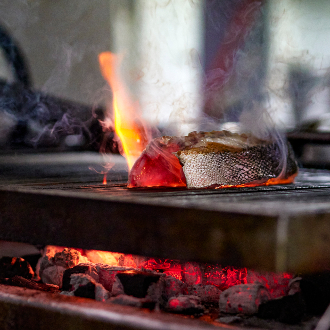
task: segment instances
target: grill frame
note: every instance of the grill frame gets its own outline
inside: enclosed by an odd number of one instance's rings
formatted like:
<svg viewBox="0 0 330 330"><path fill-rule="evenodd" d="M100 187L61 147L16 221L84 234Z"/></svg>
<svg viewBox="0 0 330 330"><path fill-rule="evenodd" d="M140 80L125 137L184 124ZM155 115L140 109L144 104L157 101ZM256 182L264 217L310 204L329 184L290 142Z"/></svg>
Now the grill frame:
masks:
<svg viewBox="0 0 330 330"><path fill-rule="evenodd" d="M76 177L69 178L59 175L49 179L45 177L20 182L16 179L3 183L0 187L0 239L42 245L54 245L119 252L139 255L236 266L269 271L305 272L323 270L330 262L329 224L330 214L330 172L320 171L302 171L295 184L274 186L265 186L250 188L237 188L210 190L204 189L127 189L123 183L125 178L122 172L113 171L110 176L112 184L102 185L91 176L82 177L80 172Z"/></svg>
<svg viewBox="0 0 330 330"><path fill-rule="evenodd" d="M204 189L127 189L124 183L128 175L124 172L116 170L108 174L111 184L101 185L102 175L82 170L82 164L76 167L66 163L54 166L50 163L25 166L18 161L19 173L6 164L9 174L0 186L0 239L40 245L45 244L127 253L153 257L176 259L251 268L257 270L283 272L313 272L326 270L330 262L330 171L302 171L294 184L287 185L210 190ZM123 306L115 306L73 297L66 297L18 288L11 288L0 285L0 310L11 311L0 315L3 324L9 324L14 316L16 324L34 324L37 318L40 330L45 320L45 329L49 327L49 316L59 321L59 326L72 324L83 329L99 327L112 329L123 328L151 328L168 329L170 324L174 329L186 327L200 329L223 326L203 323L198 320L187 320L175 315L155 314ZM85 315L86 308L101 311L93 315ZM45 169L40 178L38 174L40 168ZM134 314L128 321L127 314Z"/></svg>

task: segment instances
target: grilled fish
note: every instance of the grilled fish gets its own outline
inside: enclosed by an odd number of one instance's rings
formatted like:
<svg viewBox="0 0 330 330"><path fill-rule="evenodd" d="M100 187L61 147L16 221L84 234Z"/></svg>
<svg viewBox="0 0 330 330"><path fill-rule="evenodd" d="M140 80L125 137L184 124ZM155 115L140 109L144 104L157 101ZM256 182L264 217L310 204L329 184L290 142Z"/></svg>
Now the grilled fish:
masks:
<svg viewBox="0 0 330 330"><path fill-rule="evenodd" d="M279 143L259 139L250 134L239 134L226 131L214 131L210 132L193 132L185 137L164 137L153 140L151 144L157 145L164 155L165 163L165 170L172 175L174 170L182 185L186 184L188 188L199 188L228 186L270 184L292 182L298 170L291 147L287 143L280 147ZM129 177L129 186L144 186L136 180L139 169L134 165ZM147 186L176 186L168 184L169 180L162 179ZM163 176L164 169L148 167L148 174L157 173ZM167 155L176 155L182 167L174 166L175 160ZM153 148L148 152L148 146L141 159L155 152ZM146 166L142 169L146 173Z"/></svg>

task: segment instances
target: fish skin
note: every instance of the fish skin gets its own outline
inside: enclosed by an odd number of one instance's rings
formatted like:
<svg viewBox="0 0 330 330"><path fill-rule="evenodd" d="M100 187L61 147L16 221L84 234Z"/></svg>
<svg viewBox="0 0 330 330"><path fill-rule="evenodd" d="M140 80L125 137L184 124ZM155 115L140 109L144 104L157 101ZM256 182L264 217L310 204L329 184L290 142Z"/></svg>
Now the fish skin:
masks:
<svg viewBox="0 0 330 330"><path fill-rule="evenodd" d="M291 183L298 172L298 168L293 151L289 143L285 144L282 140L278 142L263 140L257 138L250 134L240 134L227 131L213 131L211 132L192 132L187 136L182 137L172 136L165 136L154 139L148 145L134 165L129 174L128 188L141 187L181 187L186 186L190 188L212 188L231 185L258 184L279 184L278 178L284 183ZM274 179L274 182L266 182L270 179Z"/></svg>
<svg viewBox="0 0 330 330"><path fill-rule="evenodd" d="M183 168L187 183L187 188L203 188L213 186L232 185L236 185L256 183L263 183L273 178L277 178L280 175L287 177L297 172L297 166L290 146L288 146L287 158L285 172L281 173L283 167L281 163L282 156L279 146L275 143L268 143L245 148L236 152L206 152L205 149L187 148L182 150L176 154Z"/></svg>

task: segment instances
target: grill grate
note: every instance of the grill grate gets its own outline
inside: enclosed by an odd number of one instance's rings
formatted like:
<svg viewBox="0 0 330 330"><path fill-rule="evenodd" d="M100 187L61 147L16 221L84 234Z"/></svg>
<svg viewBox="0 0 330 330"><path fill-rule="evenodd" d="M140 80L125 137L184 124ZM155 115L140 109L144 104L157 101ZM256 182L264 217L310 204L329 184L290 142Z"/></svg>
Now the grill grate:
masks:
<svg viewBox="0 0 330 330"><path fill-rule="evenodd" d="M62 178L47 180L43 178L33 182L2 184L0 188L0 239L37 244L47 244L118 252L156 257L223 264L269 271L284 271L293 272L322 270L329 266L330 260L330 172L326 171L301 170L295 184L246 188L208 189L127 189L122 175L116 182L116 172L112 177L113 181L107 185L100 185L100 181L74 180L67 182Z"/></svg>
<svg viewBox="0 0 330 330"><path fill-rule="evenodd" d="M318 170L304 170L302 169L293 184L252 187L213 189L195 189L159 187L160 188L127 188L124 180L114 180L108 184L102 184L74 182L48 182L20 184L14 186L22 191L36 192L41 191L50 193L55 192L66 192L68 197L72 192L72 196L86 195L95 198L100 195L109 200L125 201L162 206L177 206L194 209L225 211L236 213L247 213L267 215L280 215L286 213L291 213L299 211L316 211L321 207L322 209L327 206L330 195L330 171Z"/></svg>

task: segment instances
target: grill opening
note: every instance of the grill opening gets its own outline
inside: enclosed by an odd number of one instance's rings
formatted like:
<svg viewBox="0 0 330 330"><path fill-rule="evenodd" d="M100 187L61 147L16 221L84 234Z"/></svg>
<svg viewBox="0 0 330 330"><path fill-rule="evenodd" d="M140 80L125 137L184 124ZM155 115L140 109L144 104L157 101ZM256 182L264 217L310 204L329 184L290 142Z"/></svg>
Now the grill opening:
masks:
<svg viewBox="0 0 330 330"><path fill-rule="evenodd" d="M36 304L42 302L43 306L37 308L41 320L49 313L55 317L58 312L69 314L62 325L72 321L72 314L88 313L91 319L106 326L115 322L114 315L121 315L122 319L119 325L131 328L140 327L147 330L150 326L161 329L172 324L174 329L184 326L188 316L192 328L200 329L233 325L240 329L258 328L287 329L295 329L315 326L330 302L330 272L324 272L316 274L299 274L264 272L250 269L158 258L153 258L101 251L76 249L53 246L46 246L36 266L36 255L25 256L33 265L33 271L23 258L6 257L0 258L0 303L14 313L18 301L36 313ZM132 324L124 318L125 313L136 316ZM155 325L155 320L167 323ZM26 317L22 314L19 322Z"/></svg>

